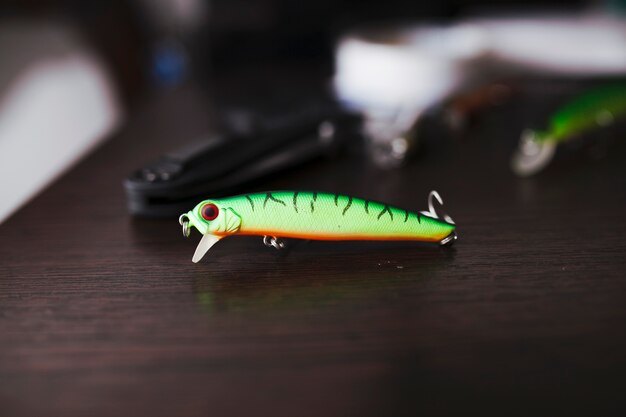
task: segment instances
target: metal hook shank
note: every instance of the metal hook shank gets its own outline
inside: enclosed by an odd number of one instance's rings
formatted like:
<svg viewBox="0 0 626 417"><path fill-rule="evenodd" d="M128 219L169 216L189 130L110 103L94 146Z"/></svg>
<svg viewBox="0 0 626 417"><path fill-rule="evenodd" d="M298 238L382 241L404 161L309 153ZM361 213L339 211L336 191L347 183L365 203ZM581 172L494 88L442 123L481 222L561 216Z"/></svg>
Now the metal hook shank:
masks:
<svg viewBox="0 0 626 417"><path fill-rule="evenodd" d="M264 245L269 247L273 247L278 250L284 249L285 247L285 242L278 238L274 236L267 236L267 235L263 237L263 243Z"/></svg>
<svg viewBox="0 0 626 417"><path fill-rule="evenodd" d="M189 220L186 214L184 214L179 217L179 222L182 226L182 232L185 237L189 237L190 235Z"/></svg>

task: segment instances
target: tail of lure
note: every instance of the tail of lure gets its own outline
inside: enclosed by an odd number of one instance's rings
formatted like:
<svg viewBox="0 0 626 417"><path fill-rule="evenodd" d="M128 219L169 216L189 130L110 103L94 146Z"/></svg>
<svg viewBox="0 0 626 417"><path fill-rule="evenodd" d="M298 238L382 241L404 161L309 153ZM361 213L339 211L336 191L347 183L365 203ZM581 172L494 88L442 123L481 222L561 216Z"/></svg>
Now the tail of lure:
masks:
<svg viewBox="0 0 626 417"><path fill-rule="evenodd" d="M278 191L244 195L216 200L206 200L197 205L194 209L180 216L179 221L183 228L183 235L189 236L191 227L195 227L203 236L193 257L193 262L198 262L214 244L224 237L237 234L264 236L264 244L280 248L277 237L296 238L318 240L415 240L450 245L456 240L455 225L451 218L445 214L440 217L435 210L434 201L443 204L438 192L432 191L428 198L429 211L412 212L382 203L342 195L312 192Z"/></svg>

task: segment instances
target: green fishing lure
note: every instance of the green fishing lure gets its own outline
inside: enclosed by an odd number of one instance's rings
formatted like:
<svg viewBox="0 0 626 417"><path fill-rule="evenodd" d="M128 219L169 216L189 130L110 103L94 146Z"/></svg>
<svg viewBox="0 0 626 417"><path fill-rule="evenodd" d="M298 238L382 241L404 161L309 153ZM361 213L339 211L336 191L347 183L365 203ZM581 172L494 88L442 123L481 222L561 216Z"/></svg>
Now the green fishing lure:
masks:
<svg viewBox="0 0 626 417"><path fill-rule="evenodd" d="M433 200L444 204L436 191L431 192L428 199L429 211L413 212L382 203L336 194L290 191L277 191L236 196L227 198L201 201L193 210L180 216L179 221L183 228L183 235L189 236L191 227L195 227L203 236L193 257L193 262L198 262L214 244L224 237L235 235L251 235L264 236L265 245L281 248L283 244L278 238L293 238L317 240L410 240L432 242L447 245L456 241L455 224L449 216L444 215L440 218L434 209Z"/></svg>
<svg viewBox="0 0 626 417"><path fill-rule="evenodd" d="M608 85L594 89L580 96L557 111L550 119L548 129L543 131L533 130L525 130L522 135L518 149L512 158L511 165L514 172L522 177L532 175L543 169L551 160L559 143L567 141L594 128L607 126L611 124L617 119L626 116L626 84L617 84L615 85Z"/></svg>

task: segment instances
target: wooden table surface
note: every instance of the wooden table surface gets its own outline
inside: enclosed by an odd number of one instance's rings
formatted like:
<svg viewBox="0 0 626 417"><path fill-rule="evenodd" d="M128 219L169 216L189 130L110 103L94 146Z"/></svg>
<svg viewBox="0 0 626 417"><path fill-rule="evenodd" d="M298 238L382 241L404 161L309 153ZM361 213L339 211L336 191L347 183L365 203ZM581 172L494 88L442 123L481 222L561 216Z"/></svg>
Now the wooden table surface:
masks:
<svg viewBox="0 0 626 417"><path fill-rule="evenodd" d="M317 162L259 185L256 189L295 189L339 192L384 201L415 210L426 209L426 196L432 188L442 193L446 210L458 223L459 241L450 249L403 243L301 242L286 254L264 247L258 238L245 237L223 240L197 265L190 261L200 235L185 239L176 220L134 219L128 216L121 180L133 169L209 129L205 97L192 88L150 99L133 114L125 128L0 226L0 416L317 416L496 415L501 416L624 415L626 408L626 151L623 136L608 148L569 153L535 178L517 179L508 171L508 156L534 102L541 107L541 96L518 99L487 111L468 133L435 147L401 170L380 171L356 156Z"/></svg>

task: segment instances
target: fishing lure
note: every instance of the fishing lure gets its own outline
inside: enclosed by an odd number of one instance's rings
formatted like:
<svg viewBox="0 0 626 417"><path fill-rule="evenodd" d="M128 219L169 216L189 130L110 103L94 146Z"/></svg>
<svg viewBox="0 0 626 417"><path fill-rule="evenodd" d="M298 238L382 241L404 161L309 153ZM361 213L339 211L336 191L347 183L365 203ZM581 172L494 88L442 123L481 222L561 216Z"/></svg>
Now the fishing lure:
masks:
<svg viewBox="0 0 626 417"><path fill-rule="evenodd" d="M433 199L443 205L442 198L433 190L428 198L429 212L413 212L381 203L343 195L313 192L278 191L243 195L227 198L201 201L193 210L180 216L179 221L183 228L183 235L189 237L191 227L195 227L203 236L192 259L194 263L199 261L213 245L223 238L232 235L261 235L265 244L279 249L285 245L279 238L295 238L317 240L412 240L438 243L442 245L450 245L456 240L455 225L450 216L444 215L440 219L434 208Z"/></svg>
<svg viewBox="0 0 626 417"><path fill-rule="evenodd" d="M620 85L607 85L592 90L580 96L557 111L550 119L548 129L544 131L526 130L522 133L518 149L513 156L511 163L512 170L519 176L529 176L538 172L548 165L555 153L558 144L567 141L573 137L597 127L604 127L613 123L615 119L626 116L626 84Z"/></svg>

